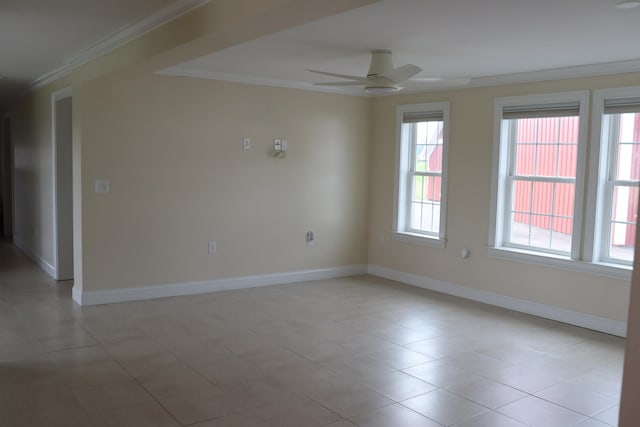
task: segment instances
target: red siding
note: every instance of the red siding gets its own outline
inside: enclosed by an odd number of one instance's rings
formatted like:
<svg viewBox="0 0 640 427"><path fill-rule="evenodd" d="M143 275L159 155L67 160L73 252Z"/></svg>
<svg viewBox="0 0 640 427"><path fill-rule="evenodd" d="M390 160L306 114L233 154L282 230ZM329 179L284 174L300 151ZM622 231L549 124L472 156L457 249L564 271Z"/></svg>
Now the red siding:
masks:
<svg viewBox="0 0 640 427"><path fill-rule="evenodd" d="M563 117L562 118L522 119L518 121L516 173L522 175L575 177L577 161L578 117ZM548 229L552 228L550 215L573 217L574 185L565 184L517 182L514 191L514 211L531 212L531 226ZM553 231L568 234L572 232L573 222L571 218L554 218ZM529 224L529 214L514 214L514 221Z"/></svg>

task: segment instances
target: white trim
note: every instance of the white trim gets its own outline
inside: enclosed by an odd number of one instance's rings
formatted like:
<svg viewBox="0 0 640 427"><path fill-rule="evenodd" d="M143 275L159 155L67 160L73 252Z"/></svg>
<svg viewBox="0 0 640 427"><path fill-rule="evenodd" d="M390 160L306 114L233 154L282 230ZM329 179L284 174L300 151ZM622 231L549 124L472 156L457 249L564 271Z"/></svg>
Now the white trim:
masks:
<svg viewBox="0 0 640 427"><path fill-rule="evenodd" d="M435 236L423 235L405 232L393 231L392 234L392 240L424 246L440 248L445 248L446 244L446 239L442 239Z"/></svg>
<svg viewBox="0 0 640 427"><path fill-rule="evenodd" d="M537 82L564 79L569 79L583 77L589 77L637 72L640 71L640 59L631 60L560 68L508 74L476 78L472 78L469 86L474 87L484 87Z"/></svg>
<svg viewBox="0 0 640 427"><path fill-rule="evenodd" d="M63 77L67 75L76 68L110 52L177 18L210 2L212 0L177 0L147 17L135 23L115 31L97 42L68 59L61 65L36 79L30 83L27 92L37 89Z"/></svg>
<svg viewBox="0 0 640 427"><path fill-rule="evenodd" d="M33 261L51 277L55 278L55 268L40 255L33 250L28 248L26 244L18 239L14 235L13 244L21 250Z"/></svg>
<svg viewBox="0 0 640 427"><path fill-rule="evenodd" d="M51 110L52 154L52 209L53 249L54 258L53 263L54 272L52 276L58 281L60 278L59 272L58 247L58 208L57 179L57 141L56 112L57 114L56 102L62 99L72 97L72 87L69 86L62 89L55 91L51 94Z"/></svg>
<svg viewBox="0 0 640 427"><path fill-rule="evenodd" d="M630 281L631 279L632 267L624 265L582 261L571 259L568 257L558 256L551 254L546 254L512 248L490 248L487 248L488 255L495 258L511 261L519 262L581 273L588 273L606 277Z"/></svg>
<svg viewBox="0 0 640 427"><path fill-rule="evenodd" d="M315 280L320 280L367 274L367 265L353 265L349 266L288 272L254 276L247 276L204 281L148 286L115 290L95 291L82 291L73 289L73 299L82 306L103 304L179 296L198 294L227 290L234 290Z"/></svg>
<svg viewBox="0 0 640 427"><path fill-rule="evenodd" d="M378 96L363 91L361 87L355 88L342 88L327 86L316 86L311 83L246 75L191 68L183 66L172 66L155 72L155 74L166 76L178 77L182 77L220 81L274 87L294 89L355 96L360 97L369 97Z"/></svg>
<svg viewBox="0 0 640 427"><path fill-rule="evenodd" d="M612 99L623 99L640 97L640 86L593 90L593 99L591 123L591 134L590 151L591 155L587 199L587 206L585 228L587 232L587 240L585 246L584 259L598 261L602 259L602 245L603 215L606 210L601 200L605 192L605 184L608 179L607 175L611 146L602 146L602 125L605 101Z"/></svg>
<svg viewBox="0 0 640 427"><path fill-rule="evenodd" d="M448 160L450 140L450 104L447 100L442 102L397 105L396 110L396 145L394 202L392 238L396 240L428 246L444 248L446 244L447 202L448 178ZM410 186L405 178L409 173L411 166L413 154L408 152L413 150L413 142L407 137L403 138L402 127L405 113L414 113L417 112L433 112L442 113L443 129L443 143L442 166L440 175L441 179L441 190L439 228L438 235L433 237L407 231L408 211L411 200L410 191Z"/></svg>
<svg viewBox="0 0 640 427"><path fill-rule="evenodd" d="M536 316L602 332L622 337L626 336L627 323L589 314L579 312L558 307L521 299L451 283L427 277L403 272L369 264L368 274L375 276L442 293Z"/></svg>
<svg viewBox="0 0 640 427"><path fill-rule="evenodd" d="M587 150L588 141L587 137L589 116L589 91L574 91L568 92L502 97L494 98L494 129L491 200L490 211L489 248L505 249L505 231L509 206L507 180L509 173L509 167L508 163L511 157L512 144L502 140L505 127L502 118L505 107L520 106L541 106L560 103L575 102L579 103L579 125L577 163L575 183L574 210L571 258L580 260L582 245L583 205L585 189ZM548 253L549 251L540 250L540 253Z"/></svg>

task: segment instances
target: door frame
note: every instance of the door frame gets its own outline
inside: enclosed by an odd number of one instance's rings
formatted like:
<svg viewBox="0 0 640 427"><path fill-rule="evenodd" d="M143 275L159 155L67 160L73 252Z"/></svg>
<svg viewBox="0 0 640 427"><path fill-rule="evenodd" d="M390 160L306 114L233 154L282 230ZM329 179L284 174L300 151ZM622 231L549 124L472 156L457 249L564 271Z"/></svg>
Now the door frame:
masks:
<svg viewBox="0 0 640 427"><path fill-rule="evenodd" d="M52 161L52 187L53 195L52 199L53 203L53 250L54 258L53 262L54 272L54 278L57 280L68 280L73 279L73 269L69 272L60 272L60 266L61 251L60 242L60 225L58 215L59 196L58 191L59 173L60 169L59 164L60 159L59 154L57 136L57 102L66 98L72 98L72 88L69 86L53 92L51 96ZM73 223L71 229L66 231L71 233L71 241L73 241ZM73 197L73 180L72 178L70 191ZM73 251L70 255L72 260L74 257ZM69 163L72 168L72 158Z"/></svg>

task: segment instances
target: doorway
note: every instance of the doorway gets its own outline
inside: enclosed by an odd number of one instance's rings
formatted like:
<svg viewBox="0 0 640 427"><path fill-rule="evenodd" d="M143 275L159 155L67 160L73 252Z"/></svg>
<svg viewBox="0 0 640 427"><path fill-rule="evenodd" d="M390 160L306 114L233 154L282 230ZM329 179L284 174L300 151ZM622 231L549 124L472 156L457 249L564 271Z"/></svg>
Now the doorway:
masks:
<svg viewBox="0 0 640 427"><path fill-rule="evenodd" d="M0 125L0 220L0 238L7 240L11 240L13 236L13 151L11 135L11 117L7 115L2 118Z"/></svg>
<svg viewBox="0 0 640 427"><path fill-rule="evenodd" d="M66 88L52 93L52 128L53 150L53 196L54 204L53 208L54 226L54 257L55 279L60 280L68 280L73 279L73 202L72 179L72 103L71 88Z"/></svg>

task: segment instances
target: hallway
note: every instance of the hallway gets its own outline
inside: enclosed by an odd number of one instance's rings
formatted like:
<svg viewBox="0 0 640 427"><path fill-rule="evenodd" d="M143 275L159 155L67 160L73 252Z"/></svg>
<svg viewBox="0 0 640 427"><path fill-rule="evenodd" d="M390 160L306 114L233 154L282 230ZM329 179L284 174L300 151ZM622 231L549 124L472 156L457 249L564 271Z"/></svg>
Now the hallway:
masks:
<svg viewBox="0 0 640 427"><path fill-rule="evenodd" d="M410 426L545 426L616 426L625 340L604 334L365 276L249 289L183 297L79 308L71 301L71 282L56 283L9 243L0 244L0 427L53 427L262 426L287 427Z"/></svg>

